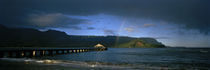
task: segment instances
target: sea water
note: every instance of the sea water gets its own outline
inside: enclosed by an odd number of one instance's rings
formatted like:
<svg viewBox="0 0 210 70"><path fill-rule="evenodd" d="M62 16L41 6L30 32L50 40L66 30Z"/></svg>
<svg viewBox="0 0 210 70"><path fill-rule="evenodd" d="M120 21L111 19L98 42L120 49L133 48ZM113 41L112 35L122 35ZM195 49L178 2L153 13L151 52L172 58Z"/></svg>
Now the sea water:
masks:
<svg viewBox="0 0 210 70"><path fill-rule="evenodd" d="M210 68L210 49L206 48L108 48L108 50L106 51L82 52L84 53L73 53L61 55L49 56L38 57L28 58L1 58L0 61L0 70L175 70L205 70L209 70Z"/></svg>

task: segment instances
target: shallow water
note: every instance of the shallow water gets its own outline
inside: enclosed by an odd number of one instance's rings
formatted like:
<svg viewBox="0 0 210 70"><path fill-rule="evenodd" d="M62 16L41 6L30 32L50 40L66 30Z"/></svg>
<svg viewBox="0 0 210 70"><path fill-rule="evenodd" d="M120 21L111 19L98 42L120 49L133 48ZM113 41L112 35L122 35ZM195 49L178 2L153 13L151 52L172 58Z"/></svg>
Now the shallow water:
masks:
<svg viewBox="0 0 210 70"><path fill-rule="evenodd" d="M115 69L123 70L121 69L128 70L156 70L161 69L165 70L170 69L176 69L178 70L182 69L187 70L206 69L206 70L210 69L210 49L202 48L110 48L106 51L92 52L79 53L75 53L63 55L49 56L30 58L1 58L0 61L0 69L3 70L12 70L13 68L17 70L47 70L45 69L52 70L67 70L71 69L76 70L74 69L83 70L89 69L92 70L107 70L111 69L117 70Z"/></svg>

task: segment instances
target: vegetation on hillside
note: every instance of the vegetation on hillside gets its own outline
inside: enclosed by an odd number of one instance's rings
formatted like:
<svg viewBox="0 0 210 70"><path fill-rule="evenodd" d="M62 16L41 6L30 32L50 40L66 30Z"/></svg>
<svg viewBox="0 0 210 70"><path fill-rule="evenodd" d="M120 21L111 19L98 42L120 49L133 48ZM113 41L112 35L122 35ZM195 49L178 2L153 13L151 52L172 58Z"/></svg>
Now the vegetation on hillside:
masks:
<svg viewBox="0 0 210 70"><path fill-rule="evenodd" d="M134 38L130 37L114 36L78 36L68 35L64 32L53 30L43 31L45 32L34 29L24 28L8 28L1 25L0 26L0 47L92 47L97 44L99 43L107 47L114 47L118 48L122 47L127 48L146 48L161 47L165 47L165 46L153 38Z"/></svg>

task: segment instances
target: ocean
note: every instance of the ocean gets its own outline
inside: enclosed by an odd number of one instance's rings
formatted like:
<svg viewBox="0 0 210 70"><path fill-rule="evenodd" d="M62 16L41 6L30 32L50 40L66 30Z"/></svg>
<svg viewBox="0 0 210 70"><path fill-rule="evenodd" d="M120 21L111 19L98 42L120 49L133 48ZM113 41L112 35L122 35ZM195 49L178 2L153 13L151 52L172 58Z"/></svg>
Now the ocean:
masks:
<svg viewBox="0 0 210 70"><path fill-rule="evenodd" d="M0 58L0 70L210 70L210 49L208 48L108 48L108 50L106 51L98 51L79 53L73 53L61 55L49 56L38 57L28 58Z"/></svg>

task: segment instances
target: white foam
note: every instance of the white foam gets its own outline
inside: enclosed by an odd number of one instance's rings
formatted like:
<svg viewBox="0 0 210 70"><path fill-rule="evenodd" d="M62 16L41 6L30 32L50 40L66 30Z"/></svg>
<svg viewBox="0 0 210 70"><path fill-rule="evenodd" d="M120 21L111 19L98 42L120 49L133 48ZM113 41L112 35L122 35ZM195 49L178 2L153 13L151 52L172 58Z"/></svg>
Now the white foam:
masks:
<svg viewBox="0 0 210 70"><path fill-rule="evenodd" d="M40 60L35 61L38 63L44 63L44 61Z"/></svg>
<svg viewBox="0 0 210 70"><path fill-rule="evenodd" d="M28 59L25 58L0 58L0 60L4 60L11 61L24 61Z"/></svg>

